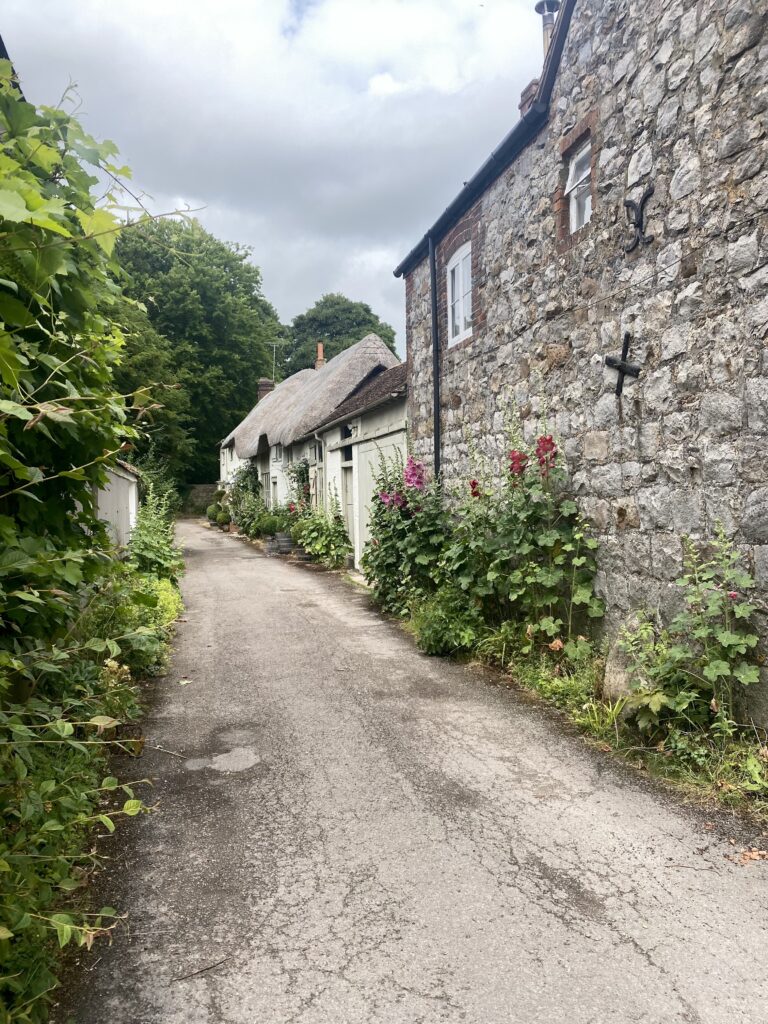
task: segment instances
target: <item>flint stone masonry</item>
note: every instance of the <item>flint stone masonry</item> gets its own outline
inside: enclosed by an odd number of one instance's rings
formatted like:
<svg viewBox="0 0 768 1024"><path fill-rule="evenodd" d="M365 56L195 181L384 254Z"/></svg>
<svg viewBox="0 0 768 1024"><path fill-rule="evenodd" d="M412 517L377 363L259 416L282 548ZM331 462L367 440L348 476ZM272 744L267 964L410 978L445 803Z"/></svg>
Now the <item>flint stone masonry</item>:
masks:
<svg viewBox="0 0 768 1024"><path fill-rule="evenodd" d="M768 38L768 8L763 0L577 0L545 127L437 245L442 381L442 467L446 482L463 487L473 471L469 453L477 447L501 468L509 446L504 427L510 410L519 417L525 438L534 439L546 421L564 453L576 497L595 525L601 545L598 584L607 603L606 629L614 632L629 610L642 606L672 612L677 595L672 582L681 564L680 536L710 537L721 522L749 559L762 587L768 589ZM429 266L426 257L406 277L410 428L414 454L430 462L433 457ZM558 201L567 174L563 146L588 123L593 147L593 214L590 224L564 245L558 237ZM458 244L472 239L473 337L448 349L444 267ZM656 190L646 207L646 232L656 240L625 255L629 232L623 202L638 199L650 183ZM605 356L620 354L624 330L632 335L629 360L641 366L640 379L625 378L623 397L615 397L616 373L605 366Z"/></svg>

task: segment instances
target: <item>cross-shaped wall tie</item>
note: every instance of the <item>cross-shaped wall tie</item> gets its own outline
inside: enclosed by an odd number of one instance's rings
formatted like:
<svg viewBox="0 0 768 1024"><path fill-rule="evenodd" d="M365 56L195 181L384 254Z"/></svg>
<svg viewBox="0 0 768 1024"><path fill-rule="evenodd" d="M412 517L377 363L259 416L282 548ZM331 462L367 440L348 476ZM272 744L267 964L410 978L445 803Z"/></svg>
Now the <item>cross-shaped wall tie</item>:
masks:
<svg viewBox="0 0 768 1024"><path fill-rule="evenodd" d="M618 374L615 392L616 396L621 396L623 389L624 379L626 375L635 378L639 377L640 371L640 367L627 361L631 340L631 336L629 332L625 332L623 342L621 357L617 358L612 356L607 356L605 360L606 365L611 368L617 370Z"/></svg>

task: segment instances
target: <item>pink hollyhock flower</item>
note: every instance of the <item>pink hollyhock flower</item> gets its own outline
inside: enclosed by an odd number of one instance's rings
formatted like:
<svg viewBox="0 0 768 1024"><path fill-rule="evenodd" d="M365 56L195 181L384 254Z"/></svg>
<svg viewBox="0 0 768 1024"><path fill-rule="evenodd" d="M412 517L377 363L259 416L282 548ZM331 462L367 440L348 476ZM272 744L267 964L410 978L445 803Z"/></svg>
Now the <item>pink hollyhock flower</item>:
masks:
<svg viewBox="0 0 768 1024"><path fill-rule="evenodd" d="M421 491L425 486L425 468L423 463L416 460L409 455L404 472L404 482L407 487Z"/></svg>
<svg viewBox="0 0 768 1024"><path fill-rule="evenodd" d="M528 456L524 452L517 450L512 450L509 454L509 471L514 476L521 476L524 472L528 463Z"/></svg>
<svg viewBox="0 0 768 1024"><path fill-rule="evenodd" d="M401 508L405 507L407 503L406 499L403 495L397 492L392 496L392 502L395 507Z"/></svg>
<svg viewBox="0 0 768 1024"><path fill-rule="evenodd" d="M379 492L379 498L385 506L389 506L392 502L392 498L390 494L386 492L382 491L383 492Z"/></svg>
<svg viewBox="0 0 768 1024"><path fill-rule="evenodd" d="M291 513L295 513L296 509L296 507L295 503L291 502L288 507Z"/></svg>
<svg viewBox="0 0 768 1024"><path fill-rule="evenodd" d="M481 497L481 493L479 483L476 479L472 479L469 484L470 488L470 493L473 498L477 498Z"/></svg>
<svg viewBox="0 0 768 1024"><path fill-rule="evenodd" d="M739 595L738 594L738 593L734 591L730 591L727 595L730 600L737 600Z"/></svg>

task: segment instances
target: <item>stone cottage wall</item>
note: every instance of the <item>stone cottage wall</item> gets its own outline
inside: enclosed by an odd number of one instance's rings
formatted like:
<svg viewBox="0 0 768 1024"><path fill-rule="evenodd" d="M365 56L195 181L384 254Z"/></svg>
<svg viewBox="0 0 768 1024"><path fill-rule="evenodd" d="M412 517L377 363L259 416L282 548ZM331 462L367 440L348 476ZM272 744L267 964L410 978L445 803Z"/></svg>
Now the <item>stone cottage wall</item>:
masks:
<svg viewBox="0 0 768 1024"><path fill-rule="evenodd" d="M498 463L506 450L504 405L511 400L530 440L545 420L561 441L576 494L601 536L599 587L609 604L609 623L616 624L632 606L665 607L681 564L681 535L708 536L719 521L747 552L761 586L768 586L768 23L766 0L578 0L571 25L547 126L438 247L439 266L444 266L462 229L472 230L475 289L473 338L447 350L444 300L441 314L443 467L447 482L469 478L470 440ZM426 259L407 276L406 289L412 447L421 458L432 459L432 370L428 265ZM566 151L586 129L592 132L595 159L592 221L573 241L561 228ZM650 183L656 189L645 210L651 243L624 254L629 232L623 201L637 200ZM631 333L630 360L642 366L639 380L626 379L622 399L615 397L616 372L605 366L605 355L620 355L624 331Z"/></svg>

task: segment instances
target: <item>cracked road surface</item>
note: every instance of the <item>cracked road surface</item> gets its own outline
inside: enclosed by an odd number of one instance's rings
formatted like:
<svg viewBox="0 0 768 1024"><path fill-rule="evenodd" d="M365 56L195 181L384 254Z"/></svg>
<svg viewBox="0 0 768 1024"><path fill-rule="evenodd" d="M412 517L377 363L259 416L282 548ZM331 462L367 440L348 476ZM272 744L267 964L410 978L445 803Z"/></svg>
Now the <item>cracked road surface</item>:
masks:
<svg viewBox="0 0 768 1024"><path fill-rule="evenodd" d="M243 542L187 521L179 526L189 565L183 586L187 609L170 675L159 682L145 726L148 749L137 770L156 779L157 814L128 822L103 844L114 859L104 882L109 899L130 914L112 948L98 947L74 973L56 1020L88 1024L429 1024L446 1021L472 1024L735 1023L768 1021L766 864L737 865L724 857L753 838L726 820L713 823L588 748L551 714L477 670L421 656L401 630L372 611L366 594L337 577L262 557Z"/></svg>

